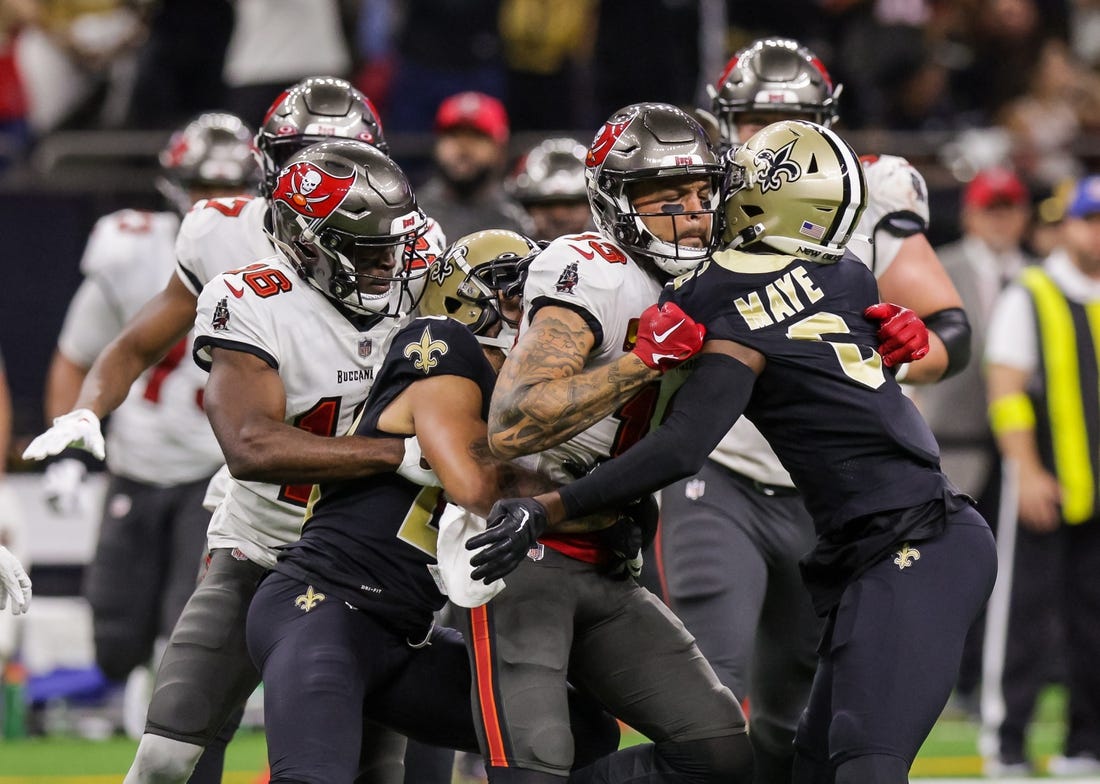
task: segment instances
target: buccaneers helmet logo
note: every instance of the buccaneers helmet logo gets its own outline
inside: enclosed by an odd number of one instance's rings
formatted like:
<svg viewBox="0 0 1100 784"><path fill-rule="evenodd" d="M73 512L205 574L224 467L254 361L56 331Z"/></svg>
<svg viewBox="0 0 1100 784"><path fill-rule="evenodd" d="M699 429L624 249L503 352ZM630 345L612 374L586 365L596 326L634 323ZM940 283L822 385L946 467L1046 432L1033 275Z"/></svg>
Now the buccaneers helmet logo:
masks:
<svg viewBox="0 0 1100 784"><path fill-rule="evenodd" d="M617 121L613 118L604 124L598 132L586 156L585 165L590 168L598 166L602 164L634 116L633 114Z"/></svg>
<svg viewBox="0 0 1100 784"><path fill-rule="evenodd" d="M308 217L321 218L327 217L343 202L355 181L356 173L341 177L333 175L309 162L299 162L281 172L272 198L277 201L282 201L297 212Z"/></svg>
<svg viewBox="0 0 1100 784"><path fill-rule="evenodd" d="M754 162L757 166L759 187L761 193L779 189L783 183L783 177L789 183L794 182L802 176L802 170L799 164L790 157L794 146L797 140L792 140L777 151L766 149L760 150L754 157Z"/></svg>

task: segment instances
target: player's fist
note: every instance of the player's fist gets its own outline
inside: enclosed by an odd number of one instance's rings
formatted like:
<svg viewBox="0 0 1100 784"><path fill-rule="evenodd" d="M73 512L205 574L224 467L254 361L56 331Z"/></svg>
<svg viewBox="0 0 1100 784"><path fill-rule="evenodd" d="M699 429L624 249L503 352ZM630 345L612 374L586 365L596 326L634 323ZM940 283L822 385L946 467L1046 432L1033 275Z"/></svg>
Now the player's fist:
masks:
<svg viewBox="0 0 1100 784"><path fill-rule="evenodd" d="M548 524L546 508L532 498L499 499L493 506L487 519L487 530L469 539L465 545L468 550L477 550L469 560L474 569L470 576L475 580L482 580L487 584L505 576L517 566L536 543L538 538L545 530Z"/></svg>
<svg viewBox="0 0 1100 784"><path fill-rule="evenodd" d="M35 438L24 451L23 458L30 460L40 460L59 453L68 447L83 448L101 461L105 456L105 447L99 419L93 412L87 409L78 409L53 419L53 426Z"/></svg>
<svg viewBox="0 0 1100 784"><path fill-rule="evenodd" d="M891 367L923 358L929 351L928 330L924 323L914 311L892 303L878 303L865 309L863 314L866 319L879 322L877 335L880 342L878 350L885 365Z"/></svg>
<svg viewBox="0 0 1100 784"><path fill-rule="evenodd" d="M609 550L610 557L603 567L604 573L616 579L639 578L643 567L643 553L653 541L656 535L659 519L659 507L655 496L651 494L632 503L622 510L615 524L598 532L597 537L601 544Z"/></svg>
<svg viewBox="0 0 1100 784"><path fill-rule="evenodd" d="M653 305L646 309L639 319L636 341L633 351L648 367L663 372L672 368L695 355L702 347L706 332L705 326L696 322L674 303L667 302L662 305Z"/></svg>

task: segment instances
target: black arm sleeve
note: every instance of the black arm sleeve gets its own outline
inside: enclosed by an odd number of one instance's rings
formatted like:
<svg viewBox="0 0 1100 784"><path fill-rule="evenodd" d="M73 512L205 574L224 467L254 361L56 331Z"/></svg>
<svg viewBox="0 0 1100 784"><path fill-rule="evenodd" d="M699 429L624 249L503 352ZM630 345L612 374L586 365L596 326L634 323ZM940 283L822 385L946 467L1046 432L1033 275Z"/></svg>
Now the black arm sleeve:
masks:
<svg viewBox="0 0 1100 784"><path fill-rule="evenodd" d="M600 510L615 508L696 473L748 404L756 375L747 365L727 355L710 353L697 357L692 373L673 398L668 415L663 424L621 455L600 465L585 477L561 488L559 492L569 518L580 517Z"/></svg>
<svg viewBox="0 0 1100 784"><path fill-rule="evenodd" d="M937 334L943 343L947 352L948 364L940 380L956 374L966 367L971 358L971 328L965 311L961 308L948 308L934 312L923 318L926 327Z"/></svg>

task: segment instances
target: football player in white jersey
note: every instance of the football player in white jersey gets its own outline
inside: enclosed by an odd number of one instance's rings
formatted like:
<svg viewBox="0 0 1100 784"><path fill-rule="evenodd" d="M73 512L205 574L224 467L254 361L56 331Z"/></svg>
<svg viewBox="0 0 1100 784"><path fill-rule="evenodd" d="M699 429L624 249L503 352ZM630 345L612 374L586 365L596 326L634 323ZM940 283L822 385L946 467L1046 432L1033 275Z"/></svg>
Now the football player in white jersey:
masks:
<svg viewBox="0 0 1100 784"><path fill-rule="evenodd" d="M654 329L638 330L639 316L655 303L664 281L693 267L711 253L722 168L699 123L676 107L658 103L633 104L612 116L596 136L586 156L587 189L598 231L556 239L530 263L523 291L524 309L518 340L501 370L490 409L489 438L497 456L522 459L557 481L585 472L645 434L657 400L651 393L662 371L693 355L703 338L698 326L676 309L665 310ZM472 556L474 579L494 579L482 558L500 550L529 554L509 576L505 589L483 606L467 611L465 621L480 712L476 715L490 782L558 782L572 763L565 698L565 677L592 692L606 709L655 741L611 754L569 777L578 781L749 782L752 754L737 698L719 682L678 620L651 594L620 570L619 525L605 533L541 536L522 526L508 531L490 530L493 546ZM631 513L653 533L656 508L642 504Z"/></svg>
<svg viewBox="0 0 1100 784"><path fill-rule="evenodd" d="M426 276L429 264L407 265L403 257L428 228L403 172L383 152L357 141L340 139L314 145L291 157L269 195L276 253L210 280L199 296L196 320L195 360L210 372L205 399L210 422L222 447L231 476L208 529L209 563L205 574L185 608L161 662L146 729L126 782L183 781L203 748L260 682L244 645L245 618L255 587L276 561L276 547L297 540L312 482L333 479L350 479L399 468L406 449L401 439L331 438L348 430L355 408L366 398L393 331L404 323L413 276ZM399 766L370 780L400 781ZM187 767L167 771L168 761Z"/></svg>
<svg viewBox="0 0 1100 784"><path fill-rule="evenodd" d="M224 461L201 405L205 376L189 359L191 335L177 342L159 363L144 372L113 416L107 435L109 481L95 554L89 565L84 590L92 611L96 663L109 680L121 682L134 674L127 688L123 719L127 732L137 738L143 725L155 650L162 648L194 586L210 515L201 505L209 479ZM58 416L71 408L90 365L127 322L172 275L175 264L173 246L181 214L198 198L249 193L258 184L258 168L251 152L252 131L232 114L204 113L175 133L160 156L162 174L158 184L178 213L125 209L99 218L87 243L80 266L85 278L70 303L47 378L45 413ZM74 508L86 466L76 458L66 457L49 465L44 483L49 501L62 512Z"/></svg>
<svg viewBox="0 0 1100 784"><path fill-rule="evenodd" d="M119 406L134 378L154 363L195 324L198 293L207 282L223 271L243 267L275 251L266 231L267 199L237 198L200 201L184 219L176 244L177 274L128 324L92 365L73 410L55 420L53 427L32 442L24 456L39 460L70 445L102 451L99 419ZM365 144L384 145L380 124L368 99L342 79L312 76L289 89L274 102L256 139L266 175L262 186L269 194L275 189L274 177L288 158L303 147L328 137L351 138ZM214 740L202 721L174 734L155 728L144 736L127 782L186 781L203 746L210 747L191 783L220 781L224 745L236 726L230 721ZM428 230L418 236L401 261L412 272L422 272L445 242L437 225L429 220ZM392 470L405 456L401 446L363 446L363 461L376 454ZM169 689L166 696L187 696L187 689ZM219 634L219 621L203 633ZM174 720L182 725L192 719L179 714ZM155 693L151 713L161 702ZM345 458L331 452L334 463ZM248 660L241 641L238 652ZM174 715L170 702L165 710ZM198 687L190 697L198 699ZM395 779L400 782L400 764ZM419 454L408 456L414 463Z"/></svg>
<svg viewBox="0 0 1100 784"><path fill-rule="evenodd" d="M749 699L757 782L789 782L795 731L808 697L817 661L816 649L821 627L802 583L798 561L814 544L814 526L792 481L757 429L743 416L711 456L702 473L662 490L662 518L657 552L662 586L673 610L682 618L725 685ZM931 382L964 366L969 353L969 330L960 298L923 233L929 218L926 186L920 174L903 158L883 156L862 159L868 190L868 205L848 246L876 274L882 299L911 310L927 323L930 348L924 359L902 366L898 377L913 383ZM840 86L835 86L820 60L794 40L770 38L756 41L733 56L712 89L713 109L725 145L738 146L766 124L785 119L808 119L828 127L835 120ZM871 314L885 319L880 338L911 336L919 327L912 312L881 304ZM804 228L805 242L816 242L814 226Z"/></svg>

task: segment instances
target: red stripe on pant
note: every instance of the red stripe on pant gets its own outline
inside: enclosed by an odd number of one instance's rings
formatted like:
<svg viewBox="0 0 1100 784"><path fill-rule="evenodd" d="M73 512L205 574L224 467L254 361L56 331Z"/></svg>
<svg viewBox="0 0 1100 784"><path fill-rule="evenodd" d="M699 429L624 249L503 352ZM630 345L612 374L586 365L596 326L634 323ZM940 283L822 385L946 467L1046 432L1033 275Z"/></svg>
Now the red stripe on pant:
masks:
<svg viewBox="0 0 1100 784"><path fill-rule="evenodd" d="M489 765L496 767L509 767L505 749L504 734L499 714L495 692L491 637L487 606L483 605L470 610L470 615L479 707L483 720L489 754Z"/></svg>

